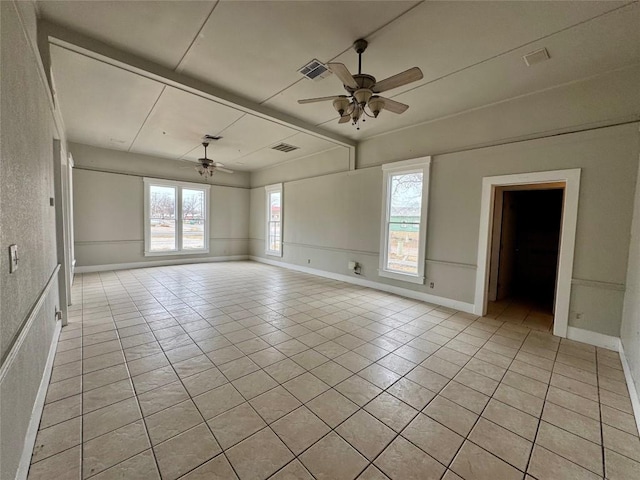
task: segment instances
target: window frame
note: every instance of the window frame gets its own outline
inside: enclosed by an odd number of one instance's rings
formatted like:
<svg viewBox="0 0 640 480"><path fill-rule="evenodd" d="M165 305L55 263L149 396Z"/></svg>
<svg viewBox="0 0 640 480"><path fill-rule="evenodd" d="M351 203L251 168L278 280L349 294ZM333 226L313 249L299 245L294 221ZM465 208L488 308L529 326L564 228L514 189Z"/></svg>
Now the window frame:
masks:
<svg viewBox="0 0 640 480"><path fill-rule="evenodd" d="M265 189L265 254L270 256L283 257L283 228L284 208L283 183L278 183L276 184L268 185L264 187ZM280 218L279 222L280 246L279 250L272 250L269 248L270 232L270 197L272 193L280 193Z"/></svg>
<svg viewBox="0 0 640 480"><path fill-rule="evenodd" d="M426 243L430 173L431 157L427 156L414 159L382 165L383 177L381 222L379 267L378 272L379 276L416 284L425 284ZM423 177L422 184L422 192L418 250L417 274L405 273L387 269L388 257L389 227L390 209L391 205L390 190L391 181L393 176L411 173L422 173Z"/></svg>
<svg viewBox="0 0 640 480"><path fill-rule="evenodd" d="M161 179L148 177L144 177L144 256L163 256L186 255L195 255L209 253L210 249L210 210L209 206L210 192L210 185ZM169 187L175 188L176 194L176 225L175 229L176 235L176 249L165 251L151 251L150 198L150 190L152 186ZM183 245L182 201L182 193L183 189L192 190L199 190L204 192L204 248L200 249L192 249L184 250Z"/></svg>

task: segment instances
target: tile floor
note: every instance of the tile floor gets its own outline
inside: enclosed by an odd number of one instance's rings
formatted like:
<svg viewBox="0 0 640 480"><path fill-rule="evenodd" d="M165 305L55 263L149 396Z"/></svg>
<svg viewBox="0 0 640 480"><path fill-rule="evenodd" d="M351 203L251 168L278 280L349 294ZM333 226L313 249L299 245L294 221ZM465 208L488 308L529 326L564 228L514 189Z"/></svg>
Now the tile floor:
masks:
<svg viewBox="0 0 640 480"><path fill-rule="evenodd" d="M255 479L503 479L640 479L640 443L618 354L524 327L520 321L481 318L386 293L251 262L138 269L76 276L70 323L62 332L31 465L29 479Z"/></svg>

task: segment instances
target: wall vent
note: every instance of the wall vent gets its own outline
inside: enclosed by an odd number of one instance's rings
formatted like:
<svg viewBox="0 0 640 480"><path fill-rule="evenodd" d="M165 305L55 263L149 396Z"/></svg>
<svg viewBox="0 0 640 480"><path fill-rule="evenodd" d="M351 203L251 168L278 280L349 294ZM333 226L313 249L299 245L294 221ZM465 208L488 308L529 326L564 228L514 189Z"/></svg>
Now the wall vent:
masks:
<svg viewBox="0 0 640 480"><path fill-rule="evenodd" d="M325 64L316 59L314 59L298 70L300 74L307 78L316 81L325 78L331 74L331 72Z"/></svg>
<svg viewBox="0 0 640 480"><path fill-rule="evenodd" d="M284 143L281 143L270 148L274 149L272 150L276 150L287 153L299 149L299 147Z"/></svg>

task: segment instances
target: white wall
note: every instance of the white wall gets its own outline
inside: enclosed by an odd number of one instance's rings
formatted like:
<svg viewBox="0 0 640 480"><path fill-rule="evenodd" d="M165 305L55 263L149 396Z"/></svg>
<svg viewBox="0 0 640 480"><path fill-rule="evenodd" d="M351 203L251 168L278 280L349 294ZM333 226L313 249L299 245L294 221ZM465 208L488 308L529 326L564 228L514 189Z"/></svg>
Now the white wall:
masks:
<svg viewBox="0 0 640 480"><path fill-rule="evenodd" d="M160 260L178 260L201 259L242 255L248 255L249 209L250 189L212 185L210 192L210 253L185 256L181 255L144 257L144 194L143 177L75 168L74 181L75 254L78 268L144 262L156 262Z"/></svg>
<svg viewBox="0 0 640 480"><path fill-rule="evenodd" d="M53 177L53 139L62 134L55 129L53 105L36 49L36 18L33 3L1 1L0 6L1 27L0 88L2 95L0 111L0 240L2 253L0 262L0 479L13 479L18 468L31 415L56 329L55 308L59 306L57 277L53 275L57 263L56 246L55 211L48 200L54 196ZM19 270L9 275L8 246L16 243L19 253ZM41 294L48 284L47 294Z"/></svg>
<svg viewBox="0 0 640 480"><path fill-rule="evenodd" d="M298 180L284 182L284 252L281 262L350 276L347 261L354 260L363 264L362 278L472 304L474 299L482 177L495 175L575 168L582 168L575 258L572 283L570 325L608 335L619 337L638 158L638 130L636 122L640 119L640 67L636 66L560 87L361 141L357 155L357 170L304 179L298 170ZM432 154L432 167L426 257L427 285L419 286L388 280L377 275L381 205L381 164ZM251 255L264 257L264 188L255 188L251 195ZM287 180L280 172L260 172L260 178L268 178L270 183Z"/></svg>
<svg viewBox="0 0 640 480"><path fill-rule="evenodd" d="M626 289L624 297L624 304L620 337L624 351L636 389L640 393L640 174L636 187L633 219L631 233L626 282Z"/></svg>

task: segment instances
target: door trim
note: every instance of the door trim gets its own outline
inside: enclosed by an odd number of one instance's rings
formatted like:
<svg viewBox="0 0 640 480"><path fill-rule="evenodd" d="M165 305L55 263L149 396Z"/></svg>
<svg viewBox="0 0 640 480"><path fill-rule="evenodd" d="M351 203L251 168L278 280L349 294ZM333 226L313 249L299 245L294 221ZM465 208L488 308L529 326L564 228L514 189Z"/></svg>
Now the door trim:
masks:
<svg viewBox="0 0 640 480"><path fill-rule="evenodd" d="M554 335L566 338L568 327L571 287L575 246L581 168L564 170L525 173L488 177L483 178L478 248L478 266L476 274L476 286L474 306L474 313L478 315L485 315L487 311L489 272L489 264L491 256L491 236L493 228L495 193L497 188L507 186L519 186L530 185L534 188L541 183L564 183L563 211L560 238L560 248L558 260L558 272L555 298Z"/></svg>

